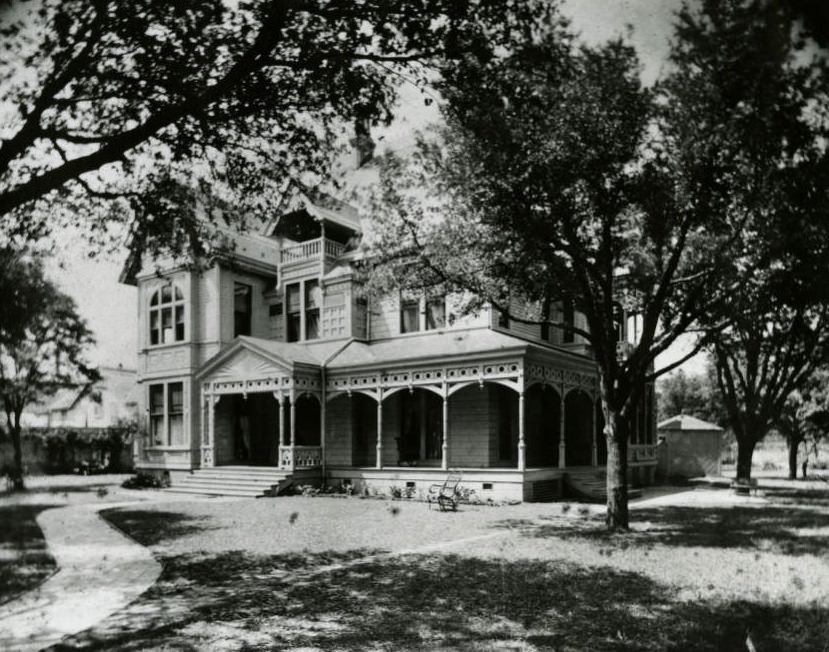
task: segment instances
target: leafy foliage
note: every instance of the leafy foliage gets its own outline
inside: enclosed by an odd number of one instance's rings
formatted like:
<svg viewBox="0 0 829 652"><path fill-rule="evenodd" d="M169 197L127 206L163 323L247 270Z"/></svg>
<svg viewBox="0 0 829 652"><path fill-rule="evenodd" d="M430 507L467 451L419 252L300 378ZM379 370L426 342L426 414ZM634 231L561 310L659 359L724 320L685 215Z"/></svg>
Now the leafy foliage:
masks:
<svg viewBox="0 0 829 652"><path fill-rule="evenodd" d="M552 12L541 22L517 34L508 51L485 47L444 72L440 89L446 101L442 111L446 122L431 142L424 139L413 161L389 159L377 193L369 203L381 226L373 246L387 272L378 283L420 286L438 285L470 293L469 310L487 302L516 321L545 324L586 338L598 365L609 455L609 523L627 526L625 475L628 429L657 357L732 290L739 280L729 276L725 288L718 282L745 225L745 215L725 210L727 187L707 184L717 175L712 143L698 142L703 155L686 156L682 147L699 140L696 133L683 133L680 115L663 110L664 102L686 99L670 97L669 88L643 89L636 52L621 40L594 47L578 46L565 21ZM617 353L617 304L641 319L640 337L631 354L621 359ZM568 303L585 315L587 328L579 328L563 318ZM531 306L531 310L516 310L517 303Z"/></svg>
<svg viewBox="0 0 829 652"><path fill-rule="evenodd" d="M825 144L829 122L825 61L808 58L813 45L803 39L787 8L774 3L733 0L705 3L699 12L686 7L680 15L680 45L673 54L677 71L664 87L673 100L665 109L675 115L674 123L683 127L675 133L682 141L697 133L717 164L711 167L712 178L700 177L701 186L715 189L724 203L713 208L744 217L741 244L723 272L729 278L743 278L740 289L702 319L716 361L717 379L738 445L738 477L749 478L753 448L778 418L789 395L801 385L829 352L829 313L825 283L829 233L825 217L829 204L825 180L829 167ZM699 149L682 144L683 162L699 156Z"/></svg>
<svg viewBox="0 0 829 652"><path fill-rule="evenodd" d="M337 0L247 0L237 3L209 0L180 3L42 0L36 3L18 3L0 12L0 100L4 110L0 147L0 225L5 236L29 242L53 231L63 223L81 223L101 242L111 235L107 227L135 216L140 237L156 236L156 247L171 229L183 230L193 240L192 220L175 221L176 209L186 215L194 206L185 202L159 208L171 185L178 185L208 201L201 218L208 223L214 220L211 201L234 207L233 220L252 210L259 218L276 203L287 181L309 174L318 179L327 172L332 146L346 124L387 122L391 118L397 83L402 75L422 83L427 73L424 65L436 57L453 56L466 36L477 32L496 43L511 31L512 17L535 11L530 4L489 0L363 0L356 2Z"/></svg>
<svg viewBox="0 0 829 652"><path fill-rule="evenodd" d="M82 386L99 381L100 373L86 363L84 357L87 347L95 341L84 321L78 314L72 299L63 293L44 276L42 262L36 254L24 254L4 249L0 254L0 296L11 298L9 309L0 313L0 396L15 449L14 481L16 488L23 488L23 469L20 449L21 415L26 406L61 389Z"/></svg>
<svg viewBox="0 0 829 652"><path fill-rule="evenodd" d="M680 369L661 378L658 384L658 420L663 420L679 414L689 415L722 426L727 426L728 418L717 386L714 366L709 363L704 373L696 374L690 374Z"/></svg>

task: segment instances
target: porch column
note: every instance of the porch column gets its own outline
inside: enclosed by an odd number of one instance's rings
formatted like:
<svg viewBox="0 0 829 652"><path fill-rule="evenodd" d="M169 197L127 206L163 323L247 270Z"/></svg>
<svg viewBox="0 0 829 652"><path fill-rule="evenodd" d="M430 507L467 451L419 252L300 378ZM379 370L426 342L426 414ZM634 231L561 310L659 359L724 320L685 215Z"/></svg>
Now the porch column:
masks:
<svg viewBox="0 0 829 652"><path fill-rule="evenodd" d="M560 389L560 424L559 455L559 468L566 468L566 453L565 412L565 396L566 388L563 384Z"/></svg>
<svg viewBox="0 0 829 652"><path fill-rule="evenodd" d="M220 397L212 394L208 394L207 399L207 407L208 411L207 418L208 421L206 439L202 452L202 467L210 467L214 466L214 456L213 456L215 436L215 407Z"/></svg>
<svg viewBox="0 0 829 652"><path fill-rule="evenodd" d="M377 425L376 448L376 468L381 470L383 466L382 461L382 433L383 429L382 414L382 405L383 395L382 388L378 388L377 403Z"/></svg>
<svg viewBox="0 0 829 652"><path fill-rule="evenodd" d="M291 389L289 393L290 407L290 458L289 469L293 471L295 468L295 445L296 417L295 403L296 401L296 393L294 389Z"/></svg>
<svg viewBox="0 0 829 652"><path fill-rule="evenodd" d="M443 426L442 449L442 469L446 471L449 467L448 460L448 391L448 385L444 382L442 390L443 394L442 399L442 418Z"/></svg>
<svg viewBox="0 0 829 652"><path fill-rule="evenodd" d="M518 446L518 470L524 471L526 467L526 454L525 431L525 401L523 389L519 393L518 418L519 435Z"/></svg>
<svg viewBox="0 0 829 652"><path fill-rule="evenodd" d="M598 401L593 399L592 404L592 460L592 466L598 466L598 453L597 442L598 432L597 405Z"/></svg>
<svg viewBox="0 0 829 652"><path fill-rule="evenodd" d="M277 458L277 462L278 466L282 467L282 447L284 443L284 398L283 394L280 390L279 392L273 392L273 396L278 404L278 435Z"/></svg>

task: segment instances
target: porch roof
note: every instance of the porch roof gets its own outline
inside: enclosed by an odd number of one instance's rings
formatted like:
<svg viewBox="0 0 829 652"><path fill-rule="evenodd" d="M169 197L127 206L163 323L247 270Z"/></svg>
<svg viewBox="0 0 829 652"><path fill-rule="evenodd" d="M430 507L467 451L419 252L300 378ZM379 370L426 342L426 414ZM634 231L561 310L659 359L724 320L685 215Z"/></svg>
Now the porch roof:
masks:
<svg viewBox="0 0 829 652"><path fill-rule="evenodd" d="M433 332L396 338L368 343L356 341L352 341L327 364L327 368L336 369L377 365L399 362L425 361L436 358L442 359L480 354L489 354L526 352L532 345L524 340L487 329Z"/></svg>
<svg viewBox="0 0 829 652"><path fill-rule="evenodd" d="M240 336L234 342L207 361L199 371L198 376L204 378L213 375L243 377L276 373L292 373L298 366L317 370L326 358L343 346L343 342L321 342L313 344L289 343L244 336ZM255 356L255 360L249 358L251 353Z"/></svg>

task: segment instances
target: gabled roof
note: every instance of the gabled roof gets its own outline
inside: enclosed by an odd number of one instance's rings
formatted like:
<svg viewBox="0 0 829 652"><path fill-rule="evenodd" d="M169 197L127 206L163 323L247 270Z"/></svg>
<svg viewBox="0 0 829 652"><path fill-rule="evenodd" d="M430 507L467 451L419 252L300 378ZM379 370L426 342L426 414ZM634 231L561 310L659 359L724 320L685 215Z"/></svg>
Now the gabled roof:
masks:
<svg viewBox="0 0 829 652"><path fill-rule="evenodd" d="M218 353L205 363L198 373L197 377L205 377L230 362L242 352L248 351L264 361L290 374L298 365L320 367L330 355L344 345L342 341L326 342L320 342L312 344L298 343L289 343L246 336L240 336L228 347Z"/></svg>
<svg viewBox="0 0 829 652"><path fill-rule="evenodd" d="M662 421L657 426L658 429L671 430L694 431L722 431L723 429L715 424L707 422L692 416L680 414Z"/></svg>
<svg viewBox="0 0 829 652"><path fill-rule="evenodd" d="M362 232L361 221L358 212L354 207L319 190L309 188L294 181L287 187L280 205L278 215L267 224L263 233L269 236L273 234L282 216L300 210L304 210L317 221L326 221L344 227L350 231L357 232Z"/></svg>

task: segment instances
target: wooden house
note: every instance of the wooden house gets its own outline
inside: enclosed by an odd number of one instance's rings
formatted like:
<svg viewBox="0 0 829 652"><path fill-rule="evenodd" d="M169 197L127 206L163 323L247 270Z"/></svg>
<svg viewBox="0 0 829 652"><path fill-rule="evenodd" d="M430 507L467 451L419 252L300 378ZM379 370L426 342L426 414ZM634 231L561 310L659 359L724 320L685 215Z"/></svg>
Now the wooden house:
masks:
<svg viewBox="0 0 829 652"><path fill-rule="evenodd" d="M366 300L352 265L360 254L361 221L352 207L296 188L282 213L256 233L236 234L233 258L218 256L201 272L161 261L128 260L121 281L138 286L139 338L138 365L147 435L136 452L136 468L169 475L174 488L248 496L289 482L352 486L355 491L388 491L392 486L418 493L445 477L448 468L463 470L463 485L483 499L543 500L559 494L566 479L596 474L606 459L595 367L588 346L579 336L510 321L491 308L460 316L455 296L401 294ZM629 451L633 483L649 482L655 465L653 392L651 388L639 412ZM558 306L564 317L585 328L582 314ZM620 321L620 355L628 349L625 320Z"/></svg>

